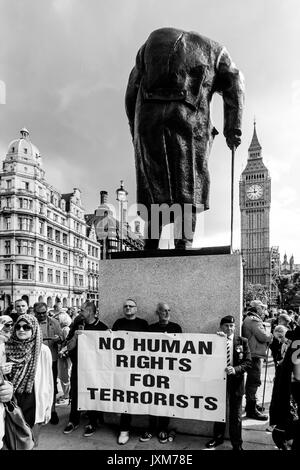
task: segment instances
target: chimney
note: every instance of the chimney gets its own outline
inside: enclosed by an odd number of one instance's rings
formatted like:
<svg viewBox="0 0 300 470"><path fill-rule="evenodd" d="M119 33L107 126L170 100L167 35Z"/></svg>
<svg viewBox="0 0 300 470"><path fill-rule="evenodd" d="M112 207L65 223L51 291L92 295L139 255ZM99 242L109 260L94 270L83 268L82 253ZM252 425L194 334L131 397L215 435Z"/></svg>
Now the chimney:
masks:
<svg viewBox="0 0 300 470"><path fill-rule="evenodd" d="M106 191L100 191L100 204L102 205L107 203L108 199L108 192Z"/></svg>

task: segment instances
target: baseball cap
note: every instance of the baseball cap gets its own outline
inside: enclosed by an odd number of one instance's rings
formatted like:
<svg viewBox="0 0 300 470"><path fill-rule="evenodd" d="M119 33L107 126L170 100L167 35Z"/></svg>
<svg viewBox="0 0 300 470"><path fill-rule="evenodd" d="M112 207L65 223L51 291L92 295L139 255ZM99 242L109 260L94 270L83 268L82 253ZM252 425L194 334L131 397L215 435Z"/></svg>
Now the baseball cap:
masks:
<svg viewBox="0 0 300 470"><path fill-rule="evenodd" d="M267 305L262 303L262 301L257 299L258 300L252 300L250 304L251 307L255 307L255 308L259 307L263 308L267 308Z"/></svg>

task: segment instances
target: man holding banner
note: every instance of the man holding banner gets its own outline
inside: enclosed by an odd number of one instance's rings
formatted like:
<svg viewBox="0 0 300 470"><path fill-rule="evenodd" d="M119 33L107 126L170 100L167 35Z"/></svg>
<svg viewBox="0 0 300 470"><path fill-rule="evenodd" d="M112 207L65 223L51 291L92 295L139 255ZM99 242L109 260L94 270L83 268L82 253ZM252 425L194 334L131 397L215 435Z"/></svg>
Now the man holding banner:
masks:
<svg viewBox="0 0 300 470"><path fill-rule="evenodd" d="M217 333L223 336L227 336L227 366L225 370L227 377L227 399L229 403L229 434L233 450L242 450L242 425L241 421L242 413L242 400L244 392L244 373L251 368L251 355L247 339L239 336L234 336L235 328L235 320L233 316L229 315L222 318L220 322L220 327L221 331ZM226 422L216 422L214 426L214 438L207 443L206 447L211 449L223 443L226 425Z"/></svg>
<svg viewBox="0 0 300 470"><path fill-rule="evenodd" d="M131 298L129 298L124 302L123 307L124 317L116 320L112 328L113 331L119 331L117 330L128 331L148 331L148 322L145 320L137 317L137 304L135 300ZM118 439L118 444L123 445L127 443L129 439L129 433L131 422L131 415L129 414L122 413L120 420L120 433Z"/></svg>
<svg viewBox="0 0 300 470"><path fill-rule="evenodd" d="M69 417L69 421L64 430L64 434L69 434L79 427L80 417L81 412L78 409L78 336L84 332L81 330L96 331L103 331L109 329L96 315L96 307L94 303L90 301L86 301L81 307L79 315L76 317L71 325L67 340L67 348L69 352L69 356L72 362L71 377L70 381L71 385L70 398L71 396L71 409ZM84 436L88 437L94 434L96 430L98 418L102 418L102 415L99 416L99 412L92 410L87 411L89 423L85 428Z"/></svg>
<svg viewBox="0 0 300 470"><path fill-rule="evenodd" d="M150 440L154 433L156 426L158 430L158 436L160 443L166 443L168 440L172 442L175 436L175 431L170 431L169 435L167 431L169 423L169 416L161 416L157 417L157 422L155 416L149 415L149 430L146 430L140 438L139 440L142 442L146 442ZM156 313L158 315L159 321L153 324L149 325L149 332L174 333L182 333L181 327L176 323L170 321L170 308L168 304L161 302L157 304Z"/></svg>

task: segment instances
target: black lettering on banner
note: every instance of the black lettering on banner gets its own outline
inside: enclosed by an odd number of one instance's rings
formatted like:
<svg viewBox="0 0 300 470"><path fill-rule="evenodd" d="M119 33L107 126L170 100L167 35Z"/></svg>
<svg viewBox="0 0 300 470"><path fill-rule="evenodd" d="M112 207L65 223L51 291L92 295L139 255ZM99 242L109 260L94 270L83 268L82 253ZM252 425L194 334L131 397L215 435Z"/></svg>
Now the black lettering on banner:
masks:
<svg viewBox="0 0 300 470"><path fill-rule="evenodd" d="M198 408L196 409L200 408L200 400L204 398L203 396L191 396L190 399L191 397L194 401L194 408Z"/></svg>
<svg viewBox="0 0 300 470"><path fill-rule="evenodd" d="M174 362L178 361L177 360L177 358L170 357L166 357L165 360L168 361L169 365L169 367L168 365L169 370L174 370Z"/></svg>
<svg viewBox="0 0 300 470"><path fill-rule="evenodd" d="M180 351L180 341L176 340L175 340L170 343L170 341L168 340L164 340L163 338L161 348L162 353L163 352L174 352L179 353Z"/></svg>
<svg viewBox="0 0 300 470"><path fill-rule="evenodd" d="M99 337L99 349L111 349L111 345L114 350L123 350L125 346L125 342L124 338L113 338L113 340L111 343L111 337L106 338L102 337Z"/></svg>
<svg viewBox="0 0 300 470"><path fill-rule="evenodd" d="M188 401L187 403L188 397L184 395L177 395L177 401L176 405L181 408L184 408L188 407Z"/></svg>
<svg viewBox="0 0 300 470"><path fill-rule="evenodd" d="M138 397L138 393L135 391L127 391L127 402L129 403L133 402L134 403L139 403Z"/></svg>
<svg viewBox="0 0 300 470"><path fill-rule="evenodd" d="M212 355L212 343L213 342L209 341L206 343L203 341L199 341L198 355L199 354L203 354L205 350L205 354L210 355Z"/></svg>
<svg viewBox="0 0 300 470"><path fill-rule="evenodd" d="M191 370L191 360L187 358L182 358L178 360L180 361L179 362L180 366L178 367L180 371L186 372Z"/></svg>
<svg viewBox="0 0 300 470"><path fill-rule="evenodd" d="M137 363L137 367L142 369L147 368L148 370L149 366L149 358L146 356L138 356L136 359ZM135 357L134 355L133 357Z"/></svg>
<svg viewBox="0 0 300 470"><path fill-rule="evenodd" d="M151 356L150 359L150 367L153 369L157 368L156 367L156 365L158 365L158 369L162 370L164 367L164 358L162 357L157 357Z"/></svg>
<svg viewBox="0 0 300 470"><path fill-rule="evenodd" d="M162 404L160 405L166 406L168 404L167 401L167 396L163 393L157 393L157 391L154 395L154 404L157 405Z"/></svg>
<svg viewBox="0 0 300 470"><path fill-rule="evenodd" d="M122 367L120 366L127 367L128 367L128 356L124 355L116 355L116 367Z"/></svg>
<svg viewBox="0 0 300 470"><path fill-rule="evenodd" d="M134 338L133 343L133 349L134 351L138 351L140 349L141 351L145 351L145 340L144 338L140 339L138 338Z"/></svg>
<svg viewBox="0 0 300 470"><path fill-rule="evenodd" d="M147 391L148 392L142 392L141 395L141 403L144 404L150 404L152 403L152 399L153 399L152 393Z"/></svg>
<svg viewBox="0 0 300 470"><path fill-rule="evenodd" d="M208 410L212 411L216 410L218 406L217 405L217 399L213 397L207 397L206 396L205 401L208 404L203 407Z"/></svg>
<svg viewBox="0 0 300 470"><path fill-rule="evenodd" d="M124 402L124 392L123 390L113 389L113 401L117 401Z"/></svg>
<svg viewBox="0 0 300 470"><path fill-rule="evenodd" d="M87 390L90 391L90 399L93 400L95 399L95 391L96 391L100 390L97 388L87 387Z"/></svg>
<svg viewBox="0 0 300 470"><path fill-rule="evenodd" d="M110 401L111 397L110 399L110 389L100 389L100 400L103 401Z"/></svg>

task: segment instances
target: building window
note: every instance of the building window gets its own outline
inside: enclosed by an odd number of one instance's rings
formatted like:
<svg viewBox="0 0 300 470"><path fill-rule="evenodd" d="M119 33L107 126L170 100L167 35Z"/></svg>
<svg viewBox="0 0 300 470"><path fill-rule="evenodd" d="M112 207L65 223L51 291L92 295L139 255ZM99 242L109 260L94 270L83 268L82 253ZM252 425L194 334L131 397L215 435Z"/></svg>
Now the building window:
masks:
<svg viewBox="0 0 300 470"><path fill-rule="evenodd" d="M18 230L33 231L33 219L29 217L18 217Z"/></svg>
<svg viewBox="0 0 300 470"><path fill-rule="evenodd" d="M55 241L58 243L60 243L61 239L61 234L59 230L55 230Z"/></svg>
<svg viewBox="0 0 300 470"><path fill-rule="evenodd" d="M33 201L30 199L23 198L19 198L19 208L25 209L29 209L32 210L33 205Z"/></svg>
<svg viewBox="0 0 300 470"><path fill-rule="evenodd" d="M66 245L67 245L67 234L63 233L63 244Z"/></svg>
<svg viewBox="0 0 300 470"><path fill-rule="evenodd" d="M78 274L76 273L74 273L74 285L77 286L78 286Z"/></svg>
<svg viewBox="0 0 300 470"><path fill-rule="evenodd" d="M26 189L24 190L29 191L29 182L23 181L22 182L22 189Z"/></svg>
<svg viewBox="0 0 300 470"><path fill-rule="evenodd" d="M5 243L5 253L6 255L10 255L11 253L11 242L10 240L6 240Z"/></svg>
<svg viewBox="0 0 300 470"><path fill-rule="evenodd" d="M90 263L91 265L90 261L88 261L87 266L88 270L90 270Z"/></svg>
<svg viewBox="0 0 300 470"><path fill-rule="evenodd" d="M52 247L48 247L47 250L47 257L49 260L53 260L53 249Z"/></svg>
<svg viewBox="0 0 300 470"><path fill-rule="evenodd" d="M39 214L44 214L44 206L41 202L39 205Z"/></svg>
<svg viewBox="0 0 300 470"><path fill-rule="evenodd" d="M24 240L17 240L17 254L28 255L33 256L33 252L34 246L32 241Z"/></svg>
<svg viewBox="0 0 300 470"><path fill-rule="evenodd" d="M50 268L48 268L47 275L47 280L49 283L53 283L53 270Z"/></svg>
<svg viewBox="0 0 300 470"><path fill-rule="evenodd" d="M7 197L3 202L4 202L4 209L5 208L11 208L12 206L12 199L11 197ZM6 201L5 203L4 201Z"/></svg>
<svg viewBox="0 0 300 470"><path fill-rule="evenodd" d="M12 187L12 180L6 180L6 189L11 189Z"/></svg>
<svg viewBox="0 0 300 470"><path fill-rule="evenodd" d="M24 148L24 153L27 154L28 150L27 148Z"/></svg>
<svg viewBox="0 0 300 470"><path fill-rule="evenodd" d="M44 282L44 269L41 265L39 268L39 282Z"/></svg>
<svg viewBox="0 0 300 470"><path fill-rule="evenodd" d="M63 217L61 217L61 224L64 225L65 225L65 218Z"/></svg>
<svg viewBox="0 0 300 470"><path fill-rule="evenodd" d="M91 253L91 245L88 245L88 255L92 254Z"/></svg>
<svg viewBox="0 0 300 470"><path fill-rule="evenodd" d="M51 240L53 239L53 228L48 226L47 227L47 238Z"/></svg>
<svg viewBox="0 0 300 470"><path fill-rule="evenodd" d="M4 227L6 230L10 230L11 228L11 217L5 217L4 220Z"/></svg>
<svg viewBox="0 0 300 470"><path fill-rule="evenodd" d="M68 274L67 272L63 272L63 284L66 285L68 284Z"/></svg>
<svg viewBox="0 0 300 470"><path fill-rule="evenodd" d="M40 219L39 222L39 233L40 235L44 235L44 221L43 223Z"/></svg>
<svg viewBox="0 0 300 470"><path fill-rule="evenodd" d="M97 247L96 249L96 255L95 255L97 259L99 256L99 252Z"/></svg>
<svg viewBox="0 0 300 470"><path fill-rule="evenodd" d="M83 275L79 275L79 286L82 287L83 287Z"/></svg>
<svg viewBox="0 0 300 470"><path fill-rule="evenodd" d="M56 261L57 263L61 263L61 254L60 250L56 250Z"/></svg>
<svg viewBox="0 0 300 470"><path fill-rule="evenodd" d="M26 264L19 265L18 263L17 267L17 271L18 279L25 280L32 280L33 278L33 268L35 268L31 265L24 265Z"/></svg>
<svg viewBox="0 0 300 470"><path fill-rule="evenodd" d="M44 257L44 246L43 244L39 244L39 257L42 258Z"/></svg>
<svg viewBox="0 0 300 470"><path fill-rule="evenodd" d="M64 264L68 264L68 255L65 251L63 254L63 262Z"/></svg>
<svg viewBox="0 0 300 470"><path fill-rule="evenodd" d="M77 267L78 265L78 257L75 253L73 257L74 262L74 266Z"/></svg>
<svg viewBox="0 0 300 470"><path fill-rule="evenodd" d="M9 264L5 264L5 279L10 279L11 277L11 265Z"/></svg>
<svg viewBox="0 0 300 470"><path fill-rule="evenodd" d="M61 282L61 274L59 270L56 270L56 284L60 284Z"/></svg>

